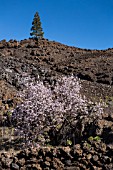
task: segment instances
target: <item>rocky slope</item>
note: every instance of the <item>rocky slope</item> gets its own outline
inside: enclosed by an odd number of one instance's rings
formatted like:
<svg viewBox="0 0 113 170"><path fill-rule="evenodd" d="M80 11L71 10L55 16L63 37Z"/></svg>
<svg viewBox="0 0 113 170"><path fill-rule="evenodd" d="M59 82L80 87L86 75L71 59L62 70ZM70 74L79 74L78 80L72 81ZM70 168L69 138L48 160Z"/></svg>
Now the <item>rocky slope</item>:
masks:
<svg viewBox="0 0 113 170"><path fill-rule="evenodd" d="M90 50L71 47L55 42L44 39L39 40L38 42L32 39L27 39L19 42L15 40L10 40L8 43L4 40L0 42L0 124L2 127L2 123L3 115L11 108L15 108L16 105L21 102L21 99L16 96L17 92L23 89L23 85L17 80L22 77L26 77L29 75L36 79L39 75L42 81L47 82L52 85L53 82L57 81L57 78L62 75L72 75L79 77L82 81L82 85L81 94L86 96L89 99L93 101L98 101L102 100L106 102L109 107L105 111L103 115L97 120L84 120L84 129L81 130L82 136L76 138L78 139L74 146L69 149L69 153L63 148L57 153L54 154L49 151L45 152L43 148L35 152L35 155L32 155L33 149L28 157L26 149L23 157L23 152L21 152L15 156L10 156L8 157L2 153L0 157L1 164L0 165L2 169L6 169L10 168L15 169L60 169L94 169L113 169L113 115L112 111L113 105L113 67L112 69L113 61L113 49L101 50ZM14 143L6 142L1 144L1 148L7 147L8 149L13 146ZM49 137L56 139L55 133ZM63 129L64 134L67 129ZM52 144L56 145L53 141ZM48 156L44 156L45 153ZM8 160L8 164L6 163Z"/></svg>

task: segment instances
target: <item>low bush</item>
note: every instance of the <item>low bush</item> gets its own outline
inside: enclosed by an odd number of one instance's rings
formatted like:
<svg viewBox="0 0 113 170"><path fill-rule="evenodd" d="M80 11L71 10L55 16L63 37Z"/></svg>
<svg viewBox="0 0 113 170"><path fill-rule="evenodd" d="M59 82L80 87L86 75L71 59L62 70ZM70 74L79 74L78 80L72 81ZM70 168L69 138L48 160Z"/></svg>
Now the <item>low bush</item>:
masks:
<svg viewBox="0 0 113 170"><path fill-rule="evenodd" d="M16 132L18 135L24 137L26 142L28 141L35 142L39 142L39 134L42 134L41 139L43 142L41 143L47 143L45 139L48 139L48 135L51 138L47 141L53 141L52 144L56 145L61 144L65 144L73 139L73 143L77 142L76 138L80 139L82 134L83 126L83 121L89 117L95 119L102 114L103 110L104 103L93 103L87 100L85 96L83 97L80 93L81 88L81 84L80 80L72 75L73 76L62 76L57 79L56 83L53 87L47 83L44 84L42 80L35 81L33 78L21 79L20 82L23 83L25 88L19 92L18 97L22 98L23 102L14 109L12 116L12 122Z"/></svg>

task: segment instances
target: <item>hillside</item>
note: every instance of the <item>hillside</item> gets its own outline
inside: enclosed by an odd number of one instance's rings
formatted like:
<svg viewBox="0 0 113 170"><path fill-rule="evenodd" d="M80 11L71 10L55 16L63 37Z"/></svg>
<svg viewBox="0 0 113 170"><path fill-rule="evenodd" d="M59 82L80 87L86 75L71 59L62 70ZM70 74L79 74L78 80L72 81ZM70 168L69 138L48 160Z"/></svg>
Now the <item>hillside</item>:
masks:
<svg viewBox="0 0 113 170"><path fill-rule="evenodd" d="M49 41L45 39L39 40L38 45L33 39L23 40L19 42L15 41L11 41L7 42L3 41L0 42L0 86L2 86L1 99L6 97L7 99L7 87L9 96L11 90L11 95L13 95L12 91L15 92L18 88L18 82L16 82L17 75L21 76L24 74L29 74L35 77L38 75L42 76L42 78L46 77L46 79L50 79L53 75L54 76L62 74L67 75L73 74L83 80L87 80L84 82L85 88L85 92L94 95L94 93L98 94L104 96L104 97L108 95L112 96L112 86L110 87L108 86L113 84L113 71L112 67L113 63L113 49L103 50L92 50L82 49L71 47L55 42ZM94 91L97 90L97 92ZM4 97L3 96L4 93Z"/></svg>
<svg viewBox="0 0 113 170"><path fill-rule="evenodd" d="M54 166L53 169L65 169L78 167L78 169L97 169L99 170L104 169L113 169L113 115L112 111L113 107L113 49L99 50L79 49L81 48L72 47L56 42L43 39L38 40L38 42L33 39L27 39L19 42L15 40L10 40L8 43L4 40L0 42L0 126L3 127L3 120L6 115L10 109L13 109L22 102L21 98L17 98L17 93L24 89L24 85L18 81L30 76L33 80L37 81L39 79L45 83L48 83L52 88L54 84L60 77L65 76L70 76L72 75L79 78L81 83L81 88L80 90L81 96L86 96L86 99L91 101L95 103L98 102L105 102L108 106L100 116L96 117L96 112L92 117L82 116L82 122L79 121L80 116L76 118L77 122L75 130L77 130L83 135L79 136L80 135L76 136L76 140L73 147L69 149L70 154L67 154L67 150L63 149L59 149L60 154L63 154L60 159L58 153L56 153L56 161L57 167ZM59 133L61 133L58 137L60 141L57 141L57 133L53 134L50 129L47 135L50 135L51 145L55 147L61 145L63 146L62 140L60 139L63 132L65 137L67 134L67 129L69 130L73 133L73 128L69 127L67 128L67 124ZM39 157L40 161L38 163L42 169L49 168L54 165L45 164L50 161L49 156L45 156L49 159L45 161L44 158ZM17 141L14 141L1 143L1 151L6 145L8 149L11 147L15 147ZM15 166L17 165L21 167L25 164L24 169L29 163L25 163L21 164L14 162ZM20 157L24 158L21 151L16 157L19 161ZM25 150L26 161L30 162L29 161L27 156L27 151ZM46 153L42 147L42 155ZM42 158L46 163L40 163ZM77 156L75 161L74 158L74 154ZM34 150L31 150L31 153L34 154ZM36 165L36 160L32 164ZM89 150L88 146L92 147ZM20 144L20 151L22 146ZM39 156L34 155L35 158ZM76 162L79 160L80 164ZM0 160L2 160L1 155ZM64 161L65 158L67 162ZM56 140L56 143L53 141ZM86 147L86 143L88 144ZM36 169L40 169L39 167Z"/></svg>

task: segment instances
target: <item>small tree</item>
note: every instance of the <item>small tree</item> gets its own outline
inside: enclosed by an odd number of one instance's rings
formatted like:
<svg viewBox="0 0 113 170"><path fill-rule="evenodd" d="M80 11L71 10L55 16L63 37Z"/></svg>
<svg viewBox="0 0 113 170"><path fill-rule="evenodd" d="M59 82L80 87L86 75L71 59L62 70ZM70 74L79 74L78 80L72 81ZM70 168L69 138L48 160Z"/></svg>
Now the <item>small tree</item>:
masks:
<svg viewBox="0 0 113 170"><path fill-rule="evenodd" d="M40 38L42 38L44 33L42 28L41 25L40 17L37 11L34 16L34 18L32 24L31 31L33 31L29 34L32 36L39 39Z"/></svg>

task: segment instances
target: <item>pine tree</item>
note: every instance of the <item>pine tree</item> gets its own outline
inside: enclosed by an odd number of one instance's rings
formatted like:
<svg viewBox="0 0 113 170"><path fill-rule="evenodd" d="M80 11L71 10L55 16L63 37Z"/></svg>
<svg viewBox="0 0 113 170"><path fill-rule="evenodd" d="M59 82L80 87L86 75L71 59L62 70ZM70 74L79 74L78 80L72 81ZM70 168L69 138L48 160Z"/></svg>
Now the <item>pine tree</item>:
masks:
<svg viewBox="0 0 113 170"><path fill-rule="evenodd" d="M40 16L39 15L37 11L34 16L34 18L32 24L31 31L33 31L29 34L33 37L39 39L39 38L43 38L43 34L44 34L43 30L41 26Z"/></svg>

